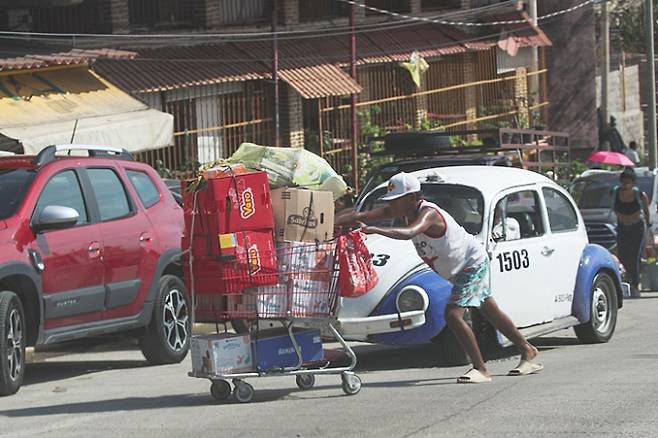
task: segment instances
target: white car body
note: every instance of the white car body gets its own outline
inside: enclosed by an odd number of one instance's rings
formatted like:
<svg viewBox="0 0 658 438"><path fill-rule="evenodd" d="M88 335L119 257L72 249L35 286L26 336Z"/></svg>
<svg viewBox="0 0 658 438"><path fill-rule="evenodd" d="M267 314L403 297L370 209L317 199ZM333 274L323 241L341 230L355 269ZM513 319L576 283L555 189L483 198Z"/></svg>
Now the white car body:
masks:
<svg viewBox="0 0 658 438"><path fill-rule="evenodd" d="M568 192L548 178L534 172L513 168L476 166L435 168L412 173L421 181L425 193L435 185L462 186L479 191L482 199L482 211L465 211L461 218L454 217L458 222L475 223L479 220L482 225L476 236L488 252L491 262L491 286L493 294L500 306L520 328L542 325L552 325L555 329L584 322L584 305L589 309L591 302L574 304L576 284L588 240L584 222ZM393 300L389 295L399 283L427 270L411 242L395 240L371 234L366 242L372 254L379 281L376 287L359 298L341 298L338 314L340 330L346 338L354 340L372 340L373 336L392 334L417 328L422 328L430 314L432 303L432 285L444 280L436 275L436 280L425 280L422 286L411 284L404 288L419 287L423 300L424 308L401 312L399 308L388 313L382 311L382 302ZM521 218L526 218L530 213L523 213L523 206L528 204L528 211L536 209L535 223L526 222L526 236L518 240L494 242L492 234L495 207L504 197L518 209ZM386 189L385 182L365 196L356 208L364 210L371 207ZM597 265L609 270L619 286L621 281L611 262L595 248ZM435 330L444 329L437 312L443 311L435 308L432 324L436 325ZM391 337L391 343L409 343L414 341L405 339ZM593 266L582 268L589 273ZM538 236L527 234L529 229ZM418 338L428 337L427 332Z"/></svg>

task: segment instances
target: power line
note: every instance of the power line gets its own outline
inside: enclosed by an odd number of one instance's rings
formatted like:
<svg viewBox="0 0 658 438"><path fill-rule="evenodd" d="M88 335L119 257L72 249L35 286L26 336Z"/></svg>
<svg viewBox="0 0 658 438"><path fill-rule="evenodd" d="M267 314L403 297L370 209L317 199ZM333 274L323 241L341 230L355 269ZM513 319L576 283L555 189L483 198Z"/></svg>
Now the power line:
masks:
<svg viewBox="0 0 658 438"><path fill-rule="evenodd" d="M423 22L464 27L477 27L520 24L524 24L529 23L524 19L495 21L491 22L473 22L453 21L437 19L429 17L419 17L390 11L370 6L351 0L338 0L351 5L361 7L376 12L398 18ZM569 13L570 13L588 5L596 3L601 0L586 0L581 3L572 7L538 17L536 21L540 21Z"/></svg>
<svg viewBox="0 0 658 438"><path fill-rule="evenodd" d="M65 38L77 38L81 39L102 38L121 40L140 39L217 38L229 41L233 39L241 41L257 41L270 40L275 34L279 39L318 38L328 36L349 35L352 29L348 26L332 28L299 30L272 32L215 33L199 33L187 34L183 33L173 34L107 34L38 32L20 31L0 31L0 38L9 39L26 39L46 41L59 41ZM363 33L416 25L427 19L438 21L442 18L447 18L480 14L488 11L505 8L515 1L509 0L497 4L452 12L430 17L409 17L396 22L364 24L357 27L356 32Z"/></svg>

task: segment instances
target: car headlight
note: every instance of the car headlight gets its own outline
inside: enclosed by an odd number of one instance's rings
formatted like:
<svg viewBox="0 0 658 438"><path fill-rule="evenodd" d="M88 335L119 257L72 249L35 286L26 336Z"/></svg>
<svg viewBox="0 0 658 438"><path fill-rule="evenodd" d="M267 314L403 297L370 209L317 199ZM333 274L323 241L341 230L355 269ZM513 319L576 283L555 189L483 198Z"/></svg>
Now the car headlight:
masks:
<svg viewBox="0 0 658 438"><path fill-rule="evenodd" d="M426 292L420 287L412 285L404 288L402 290L398 295L396 299L396 307L400 313L411 311L424 310L428 307L428 298Z"/></svg>

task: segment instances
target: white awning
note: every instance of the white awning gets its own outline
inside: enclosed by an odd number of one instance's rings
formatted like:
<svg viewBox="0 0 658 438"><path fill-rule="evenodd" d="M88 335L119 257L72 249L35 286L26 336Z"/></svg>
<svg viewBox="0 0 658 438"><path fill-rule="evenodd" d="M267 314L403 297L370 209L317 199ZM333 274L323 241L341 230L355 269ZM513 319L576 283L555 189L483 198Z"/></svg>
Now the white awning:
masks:
<svg viewBox="0 0 658 438"><path fill-rule="evenodd" d="M120 90L84 67L52 71L23 73L0 77L0 134L21 143L25 154L35 154L48 145L73 143L102 145L123 148L131 152L136 152L169 146L173 144L173 116L151 108Z"/></svg>
<svg viewBox="0 0 658 438"><path fill-rule="evenodd" d="M173 116L153 109L146 109L137 111L120 113L97 117L79 118L72 143L102 145L123 148L131 152L135 152L167 146L173 144ZM0 133L21 143L25 154L34 155L48 145L70 143L75 124L75 120L68 121L8 128L0 128Z"/></svg>

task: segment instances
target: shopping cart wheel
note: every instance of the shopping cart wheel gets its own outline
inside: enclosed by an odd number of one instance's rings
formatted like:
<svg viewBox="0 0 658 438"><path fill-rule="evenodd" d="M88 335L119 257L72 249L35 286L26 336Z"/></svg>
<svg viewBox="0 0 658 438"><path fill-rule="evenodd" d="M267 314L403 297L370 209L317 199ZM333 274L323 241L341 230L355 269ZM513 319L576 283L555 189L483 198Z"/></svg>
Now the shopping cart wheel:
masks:
<svg viewBox="0 0 658 438"><path fill-rule="evenodd" d="M349 372L342 373L342 388L344 392L348 395L355 395L360 391L362 384L361 380L358 376L353 373Z"/></svg>
<svg viewBox="0 0 658 438"><path fill-rule="evenodd" d="M222 380L214 380L211 385L210 390L211 395L218 401L223 401L227 399L231 394L231 387L228 381Z"/></svg>
<svg viewBox="0 0 658 438"><path fill-rule="evenodd" d="M240 403L247 403L251 402L254 396L255 392L254 388L248 383L240 381L236 383L234 388L233 395L236 401Z"/></svg>
<svg viewBox="0 0 658 438"><path fill-rule="evenodd" d="M315 384L315 376L312 374L305 374L303 375L297 375L296 378L296 383L299 388L303 390L308 390L312 388Z"/></svg>

